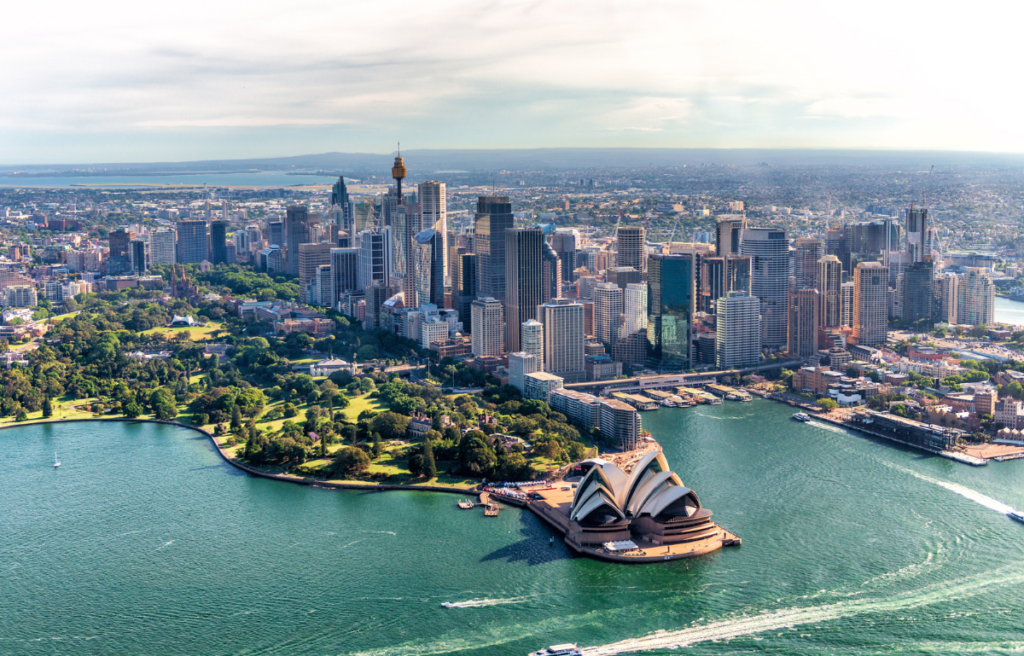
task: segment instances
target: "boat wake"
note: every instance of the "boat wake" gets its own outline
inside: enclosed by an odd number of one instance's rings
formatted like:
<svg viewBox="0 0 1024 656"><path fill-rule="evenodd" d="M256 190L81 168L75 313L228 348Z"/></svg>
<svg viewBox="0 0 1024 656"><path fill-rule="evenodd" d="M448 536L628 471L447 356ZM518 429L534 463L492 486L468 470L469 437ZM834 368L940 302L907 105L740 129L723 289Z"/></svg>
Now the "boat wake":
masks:
<svg viewBox="0 0 1024 656"><path fill-rule="evenodd" d="M995 572L986 573L977 577L952 581L925 587L920 590L893 596L886 599L847 601L812 607L790 608L764 612L758 615L738 617L673 631L659 631L643 637L626 640L606 645L582 648L583 656L607 656L658 649L674 649L714 640L726 640L765 632L868 614L897 612L926 606L942 602L956 601L987 592L995 588L1024 584L1024 572Z"/></svg>
<svg viewBox="0 0 1024 656"><path fill-rule="evenodd" d="M518 598L496 599L476 599L459 602L446 602L442 605L447 608L472 608L512 604L521 603L527 600L527 597L516 597Z"/></svg>
<svg viewBox="0 0 1024 656"><path fill-rule="evenodd" d="M890 467L911 475L921 480L937 485L966 498L978 504L1002 514L1006 514L1013 511L1013 507L999 501L970 488L955 483L939 480L904 467L883 461L883 463Z"/></svg>

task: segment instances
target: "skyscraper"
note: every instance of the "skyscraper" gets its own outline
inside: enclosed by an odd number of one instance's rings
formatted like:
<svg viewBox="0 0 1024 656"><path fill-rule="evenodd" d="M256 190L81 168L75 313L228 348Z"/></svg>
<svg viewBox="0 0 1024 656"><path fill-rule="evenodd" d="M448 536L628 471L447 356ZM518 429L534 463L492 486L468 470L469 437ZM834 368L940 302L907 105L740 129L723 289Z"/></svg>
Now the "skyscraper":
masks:
<svg viewBox="0 0 1024 656"><path fill-rule="evenodd" d="M268 246L276 245L283 249L285 248L286 242L285 221L275 221L268 224Z"/></svg>
<svg viewBox="0 0 1024 656"><path fill-rule="evenodd" d="M359 249L353 248L332 248L330 252L331 262L332 290L331 305L337 311L343 295L359 290L357 275Z"/></svg>
<svg viewBox="0 0 1024 656"><path fill-rule="evenodd" d="M659 370L676 371L690 368L690 350L692 319L695 308L695 291L693 255L673 255L655 254L648 261L648 301L649 313L647 329L648 341L648 353L651 366Z"/></svg>
<svg viewBox="0 0 1024 656"><path fill-rule="evenodd" d="M717 368L724 369L733 367L753 365L759 363L760 349L760 300L744 292L732 292L717 301L717 324L715 344L715 360Z"/></svg>
<svg viewBox="0 0 1024 656"><path fill-rule="evenodd" d="M628 284L639 283L643 281L642 273L633 267L624 267L619 266L610 268L605 271L605 281L616 284L619 288L624 290Z"/></svg>
<svg viewBox="0 0 1024 656"><path fill-rule="evenodd" d="M147 269L146 258L146 242L141 239L134 239L129 242L129 258L131 262L133 271L137 275L144 275Z"/></svg>
<svg viewBox="0 0 1024 656"><path fill-rule="evenodd" d="M853 336L858 345L873 346L885 343L888 325L888 291L889 269L878 262L862 262L854 269Z"/></svg>
<svg viewBox="0 0 1024 656"><path fill-rule="evenodd" d="M538 358L538 362L539 370L543 370L544 352L544 335L543 324L535 319L530 319L522 323L521 330L521 335L522 351L533 355Z"/></svg>
<svg viewBox="0 0 1024 656"><path fill-rule="evenodd" d="M405 299L416 307L428 303L435 305L440 308L444 308L444 255L443 251L444 237L440 230L430 227L417 234L415 238L414 256L415 268L414 276L416 293L414 299Z"/></svg>
<svg viewBox="0 0 1024 656"><path fill-rule="evenodd" d="M548 373L561 377L567 383L586 382L585 361L584 307L579 302L569 299L556 299L541 305L541 321L544 327L544 370Z"/></svg>
<svg viewBox="0 0 1024 656"><path fill-rule="evenodd" d="M301 300L308 303L313 302L310 293L311 287L314 282L318 267L331 264L331 257L332 245L328 243L321 244L315 243L300 243L297 248L297 253L300 293Z"/></svg>
<svg viewBox="0 0 1024 656"><path fill-rule="evenodd" d="M562 262L555 251L546 241L543 245L542 297L542 302L546 302L554 298L561 297L562 273Z"/></svg>
<svg viewBox="0 0 1024 656"><path fill-rule="evenodd" d="M541 371L541 360L536 356L526 352L510 353L508 357L509 384L518 389L522 394L525 390L525 376L534 373Z"/></svg>
<svg viewBox="0 0 1024 656"><path fill-rule="evenodd" d="M469 335L473 333L471 303L476 297L477 290L476 285L476 278L477 268L475 254L465 254L460 256L460 264L456 271L457 277L454 282L453 305L463 323L465 332Z"/></svg>
<svg viewBox="0 0 1024 656"><path fill-rule="evenodd" d="M751 258L751 293L761 300L761 314L762 346L776 349L784 347L787 342L789 255L787 238L784 230L768 228L747 228L742 232L741 253Z"/></svg>
<svg viewBox="0 0 1024 656"><path fill-rule="evenodd" d="M789 311L787 351L791 357L804 358L814 355L819 350L818 329L819 331L820 294L817 289L800 289L791 291L789 295Z"/></svg>
<svg viewBox="0 0 1024 656"><path fill-rule="evenodd" d="M632 267L642 273L645 269L645 229L641 226L620 226L617 231L617 252L616 267Z"/></svg>
<svg viewBox="0 0 1024 656"><path fill-rule="evenodd" d="M504 351L504 336L503 332L504 316L502 303L493 297L480 297L472 302L471 309L473 329L472 334L472 354L476 356L500 356Z"/></svg>
<svg viewBox="0 0 1024 656"><path fill-rule="evenodd" d="M573 282L573 273L578 265L576 255L576 241L574 232L556 232L549 236L550 244L562 262L562 282Z"/></svg>
<svg viewBox="0 0 1024 656"><path fill-rule="evenodd" d="M391 284L393 265L392 234L391 226L377 230L360 232L360 243L357 274L357 281L358 287L364 289L375 283L379 283L386 286Z"/></svg>
<svg viewBox="0 0 1024 656"><path fill-rule="evenodd" d="M854 313L853 309L854 301L854 282L851 281L840 284L840 289L841 305L840 316L841 326L853 328L853 317Z"/></svg>
<svg viewBox="0 0 1024 656"><path fill-rule="evenodd" d="M395 278L400 282L404 300L406 307L416 307L416 274L415 251L416 237L421 231L421 217L418 203L412 202L406 202L396 207L392 215L391 228L394 235L394 269Z"/></svg>
<svg viewBox="0 0 1024 656"><path fill-rule="evenodd" d="M477 259L477 274L476 279L478 296L506 299L506 230L513 228L515 222L508 196L485 196L479 198L476 213L474 227L474 237Z"/></svg>
<svg viewBox="0 0 1024 656"><path fill-rule="evenodd" d="M994 322L994 306L995 288L985 269L979 268L969 268L967 273L961 278L960 285L959 304L957 314L958 323L975 326L988 325Z"/></svg>
<svg viewBox="0 0 1024 656"><path fill-rule="evenodd" d="M208 260L214 265L226 263L227 261L226 245L227 239L227 229L228 225L227 221L219 220L215 220L210 223L209 230L209 237L210 243Z"/></svg>
<svg viewBox="0 0 1024 656"><path fill-rule="evenodd" d="M164 228L149 231L149 239L150 265L167 264L174 264L176 260L176 244L177 236L175 230Z"/></svg>
<svg viewBox="0 0 1024 656"><path fill-rule="evenodd" d="M620 338L624 301L624 292L615 283L604 282L598 284L594 291L594 329L596 337L610 348Z"/></svg>
<svg viewBox="0 0 1024 656"><path fill-rule="evenodd" d="M627 285L624 291L623 327L621 337L625 338L634 333L641 331L646 332L648 317L647 312L648 306L647 285L643 283L633 283Z"/></svg>
<svg viewBox="0 0 1024 656"><path fill-rule="evenodd" d="M131 254L130 249L130 241L136 238L136 233L128 230L121 228L113 231L108 234L109 248L109 257L119 257L130 258Z"/></svg>
<svg viewBox="0 0 1024 656"><path fill-rule="evenodd" d="M923 261L926 255L930 255L930 244L928 238L928 209L917 209L911 208L906 211L906 243L911 262L918 262Z"/></svg>
<svg viewBox="0 0 1024 656"><path fill-rule="evenodd" d="M506 292L506 320L509 328L506 332L506 351L517 352L521 350L519 330L514 329L528 319L537 317L537 307L543 303L543 279L542 274L544 239L542 230L538 228L514 228L506 231L506 274L505 278Z"/></svg>
<svg viewBox="0 0 1024 656"><path fill-rule="evenodd" d="M418 184L418 201L421 219L421 230L432 228L438 231L442 243L443 277L441 288L451 285L451 281L447 274L449 267L447 211L446 206L446 183L434 181L427 181ZM443 308L443 302L438 306Z"/></svg>
<svg viewBox="0 0 1024 656"><path fill-rule="evenodd" d="M312 233L313 218L305 206L289 206L286 211L285 228L285 239L286 243L285 252L287 274L299 276L299 252L298 245L313 242Z"/></svg>
<svg viewBox="0 0 1024 656"><path fill-rule="evenodd" d="M824 244L821 240L813 238L797 238L795 242L794 267L795 289L799 290L816 288L818 272L818 262L824 254Z"/></svg>
<svg viewBox="0 0 1024 656"><path fill-rule="evenodd" d="M177 226L178 250L177 256L178 262L183 264L200 263L207 259L208 252L207 223L203 220L187 220L178 222Z"/></svg>
<svg viewBox="0 0 1024 656"><path fill-rule="evenodd" d="M912 263L904 269L902 280L903 301L901 305L902 319L916 330L930 330L933 324L934 286L934 266L929 253L924 260Z"/></svg>
<svg viewBox="0 0 1024 656"><path fill-rule="evenodd" d="M819 313L820 328L832 328L842 326L842 304L841 290L842 278L842 264L835 255L826 255L818 259L817 281L815 286L819 293L819 301L821 305Z"/></svg>
<svg viewBox="0 0 1024 656"><path fill-rule="evenodd" d="M722 215L716 219L716 256L721 257L740 254L741 250L742 232L747 227L746 218L741 215Z"/></svg>
<svg viewBox="0 0 1024 656"><path fill-rule="evenodd" d="M331 219L337 227L339 232L343 231L347 233L351 236L355 234L353 228L353 204L351 200L343 177L339 177L332 187L330 205Z"/></svg>
<svg viewBox="0 0 1024 656"><path fill-rule="evenodd" d="M955 274L947 273L935 280L938 287L938 314L941 321L954 325L958 323L958 314L960 299L960 278Z"/></svg>

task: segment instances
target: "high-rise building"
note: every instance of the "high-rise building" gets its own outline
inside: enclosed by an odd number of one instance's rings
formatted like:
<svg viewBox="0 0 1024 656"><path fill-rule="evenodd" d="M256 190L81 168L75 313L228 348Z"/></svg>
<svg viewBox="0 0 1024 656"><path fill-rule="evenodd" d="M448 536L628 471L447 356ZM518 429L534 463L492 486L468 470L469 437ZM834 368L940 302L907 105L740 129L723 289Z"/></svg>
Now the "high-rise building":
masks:
<svg viewBox="0 0 1024 656"><path fill-rule="evenodd" d="M938 314L941 321L954 325L958 323L958 314L960 299L960 278L955 274L947 273L935 280L938 287Z"/></svg>
<svg viewBox="0 0 1024 656"><path fill-rule="evenodd" d="M317 267L311 286L310 284L309 304L322 307L330 307L334 296L333 289L332 272L330 264L325 264Z"/></svg>
<svg viewBox="0 0 1024 656"><path fill-rule="evenodd" d="M441 253L443 261L442 277L446 276L449 269L448 236L448 228L446 202L446 183L434 181L427 181L418 184L418 202L420 210L422 231L431 228L438 231L442 244ZM442 288L451 285L450 278L443 280ZM442 302L439 307L444 307Z"/></svg>
<svg viewBox="0 0 1024 656"><path fill-rule="evenodd" d="M177 222L177 255L178 263L187 264L200 263L207 259L208 253L207 223L203 220L187 220Z"/></svg>
<svg viewBox="0 0 1024 656"><path fill-rule="evenodd" d="M535 319L531 319L524 322L521 327L521 335L522 351L537 356L539 370L543 370L544 354L544 337L543 324Z"/></svg>
<svg viewBox="0 0 1024 656"><path fill-rule="evenodd" d="M731 292L716 302L717 311L715 345L715 364L720 369L753 365L759 363L761 333L759 312L761 305L759 299L744 292Z"/></svg>
<svg viewBox="0 0 1024 656"><path fill-rule="evenodd" d="M150 231L148 235L149 241L149 256L151 265L168 264L174 264L176 259L176 241L177 237L176 232L172 229L163 228Z"/></svg>
<svg viewBox="0 0 1024 656"><path fill-rule="evenodd" d="M912 263L904 269L902 277L902 319L916 330L930 330L933 325L934 285L934 265L929 254L924 260Z"/></svg>
<svg viewBox="0 0 1024 656"><path fill-rule="evenodd" d="M790 356L800 358L807 358L817 353L819 349L819 330L820 294L817 289L800 289L791 291L789 295L789 305L788 338L787 350Z"/></svg>
<svg viewBox="0 0 1024 656"><path fill-rule="evenodd" d="M210 223L209 228L209 256L207 259L214 265L227 263L227 258L226 247L228 222L223 220L215 220Z"/></svg>
<svg viewBox="0 0 1024 656"><path fill-rule="evenodd" d="M969 268L967 273L961 277L960 286L959 303L957 313L958 323L975 326L992 324L995 320L994 311L995 288L985 269L979 268Z"/></svg>
<svg viewBox="0 0 1024 656"><path fill-rule="evenodd" d="M628 284L639 283L643 281L642 273L633 267L626 267L619 266L608 268L605 273L605 281L616 284L619 288L624 290Z"/></svg>
<svg viewBox="0 0 1024 656"><path fill-rule="evenodd" d="M146 258L146 242L141 239L133 239L129 244L129 258L131 262L133 271L137 275L144 275L147 269Z"/></svg>
<svg viewBox="0 0 1024 656"><path fill-rule="evenodd" d="M385 227L378 230L360 232L360 242L357 275L357 283L359 288L365 288L375 283L390 285L393 271L392 227Z"/></svg>
<svg viewBox="0 0 1024 656"><path fill-rule="evenodd" d="M5 299L5 305L9 307L35 307L38 303L38 298L36 289L34 285L23 285L17 284L8 286L4 289Z"/></svg>
<svg viewBox="0 0 1024 656"><path fill-rule="evenodd" d="M339 177L332 187L330 206L331 206L330 215L333 223L337 226L339 233L343 231L350 235L354 235L353 224L353 216L354 210L353 203L349 196L348 190L343 177Z"/></svg>
<svg viewBox="0 0 1024 656"><path fill-rule="evenodd" d="M760 299L761 309L762 346L774 349L785 347L787 341L789 257L788 242L784 230L768 228L747 228L742 232L741 253L751 258L751 293Z"/></svg>
<svg viewBox="0 0 1024 656"><path fill-rule="evenodd" d="M817 274L815 287L819 293L819 301L821 305L819 312L820 327L827 328L833 328L842 325L842 298L841 294L842 274L842 264L835 255L826 255L818 259L817 266Z"/></svg>
<svg viewBox="0 0 1024 656"><path fill-rule="evenodd" d="M443 251L444 235L436 228L428 227L415 236L414 261L415 299L405 299L411 303L410 307L416 307L428 303L444 308L444 255Z"/></svg>
<svg viewBox="0 0 1024 656"><path fill-rule="evenodd" d="M609 346L617 342L621 335L622 319L624 308L624 290L614 283L604 282L597 285L594 292L594 334L601 342Z"/></svg>
<svg viewBox="0 0 1024 656"><path fill-rule="evenodd" d="M506 231L515 227L511 204L507 196L485 196L478 199L474 228L474 240L477 258L477 274L476 279L478 295L502 299L506 298Z"/></svg>
<svg viewBox="0 0 1024 656"><path fill-rule="evenodd" d="M381 324L381 314L382 308L386 301L396 294L396 288L392 285L386 284L379 282L375 282L365 288L365 316L363 324L364 328L370 330L383 327Z"/></svg>
<svg viewBox="0 0 1024 656"><path fill-rule="evenodd" d="M396 207L391 218L391 228L395 237L394 250L394 273L396 280L400 282L406 307L416 307L416 264L415 260L416 250L416 237L421 231L421 217L418 203L412 202L406 202Z"/></svg>
<svg viewBox="0 0 1024 656"><path fill-rule="evenodd" d="M554 250L546 241L543 245L542 295L542 302L546 302L554 298L561 297L562 273L562 261Z"/></svg>
<svg viewBox="0 0 1024 656"><path fill-rule="evenodd" d="M332 283L331 287L332 293L330 306L338 311L342 296L361 289L358 285L357 274L359 249L353 248L332 248L330 251Z"/></svg>
<svg viewBox="0 0 1024 656"><path fill-rule="evenodd" d="M544 239L542 230L538 228L514 228L506 231L506 274L505 278L506 292L506 320L509 328L506 332L506 350L511 353L522 350L520 343L520 333L514 329L528 319L537 317L537 307L543 303L543 278L542 274Z"/></svg>
<svg viewBox="0 0 1024 656"><path fill-rule="evenodd" d="M509 384L516 388L522 393L525 391L525 376L534 373L541 371L541 361L537 356L527 352L510 353L508 357Z"/></svg>
<svg viewBox="0 0 1024 656"><path fill-rule="evenodd" d="M649 362L651 366L659 370L676 371L690 368L690 346L693 315L695 311L695 294L694 263L692 255L673 255L655 254L648 261L648 302L649 312L647 329Z"/></svg>
<svg viewBox="0 0 1024 656"><path fill-rule="evenodd" d="M313 243L302 243L297 246L298 269L300 292L300 297L303 302L311 303L310 289L315 279L318 267L331 264L331 257L332 245L328 243L321 244Z"/></svg>
<svg viewBox="0 0 1024 656"><path fill-rule="evenodd" d="M493 297L480 297L471 303L472 326L472 355L477 356L500 356L504 351L505 343L503 331L504 321L504 315L502 303Z"/></svg>
<svg viewBox="0 0 1024 656"><path fill-rule="evenodd" d="M617 231L617 253L616 266L621 267L631 267L642 273L645 269L646 254L645 249L645 229L641 226L620 226Z"/></svg>
<svg viewBox="0 0 1024 656"><path fill-rule="evenodd" d="M275 221L268 224L268 238L269 242L268 246L276 245L283 249L286 247L286 240L285 221Z"/></svg>
<svg viewBox="0 0 1024 656"><path fill-rule="evenodd" d="M460 256L456 279L453 282L453 305L464 325L465 332L469 334L473 333L471 305L477 294L476 281L477 266L475 254L465 254Z"/></svg>
<svg viewBox="0 0 1024 656"><path fill-rule="evenodd" d="M873 346L885 343L888 326L888 291L889 269L878 262L860 262L854 270L853 327L853 339L860 346Z"/></svg>
<svg viewBox="0 0 1024 656"><path fill-rule="evenodd" d="M291 275L299 276L299 244L313 243L312 227L315 222L310 214L305 206L289 206L286 211L285 228L285 238L286 244L285 248L286 270Z"/></svg>
<svg viewBox="0 0 1024 656"><path fill-rule="evenodd" d="M549 243L557 254L562 263L561 269L563 282L572 282L573 278L573 273L578 265L576 255L576 240L574 232L559 232L557 231L549 236Z"/></svg>
<svg viewBox="0 0 1024 656"><path fill-rule="evenodd" d="M795 240L794 267L795 290L816 289L818 273L818 262L824 255L824 244L820 239L812 238L799 238Z"/></svg>
<svg viewBox="0 0 1024 656"><path fill-rule="evenodd" d="M119 257L130 258L130 242L137 237L135 231L127 231L124 227L116 230L112 231L108 234L109 248L109 257Z"/></svg>
<svg viewBox="0 0 1024 656"><path fill-rule="evenodd" d="M582 303L569 299L555 299L542 305L540 311L544 337L544 371L561 377L568 383L585 382L585 354L584 309Z"/></svg>
<svg viewBox="0 0 1024 656"><path fill-rule="evenodd" d="M911 208L906 211L906 243L911 262L922 262L926 256L930 256L931 251L929 239L928 224L928 209L917 209Z"/></svg>
<svg viewBox="0 0 1024 656"><path fill-rule="evenodd" d="M646 332L648 317L648 289L646 284L642 283L627 284L624 293L622 339L639 331Z"/></svg>
<svg viewBox="0 0 1024 656"><path fill-rule="evenodd" d="M398 196L400 205L402 202L402 181L407 175L407 170L404 164L404 159L401 157L400 152L396 154L392 171L392 176L396 183L397 196Z"/></svg>
<svg viewBox="0 0 1024 656"><path fill-rule="evenodd" d="M716 219L716 256L721 257L732 255L737 255L741 254L742 231L747 228L746 218L741 215L722 215Z"/></svg>
<svg viewBox="0 0 1024 656"><path fill-rule="evenodd" d="M854 285L854 281L849 281L840 285L841 306L840 315L841 326L852 328L853 323Z"/></svg>

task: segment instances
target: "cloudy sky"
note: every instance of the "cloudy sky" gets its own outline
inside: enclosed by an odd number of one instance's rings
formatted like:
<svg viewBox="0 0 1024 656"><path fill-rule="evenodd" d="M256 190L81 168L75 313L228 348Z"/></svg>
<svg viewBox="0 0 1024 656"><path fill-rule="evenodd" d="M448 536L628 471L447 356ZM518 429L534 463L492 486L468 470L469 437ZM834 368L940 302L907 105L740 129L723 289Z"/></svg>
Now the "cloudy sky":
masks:
<svg viewBox="0 0 1024 656"><path fill-rule="evenodd" d="M399 139L405 148L580 147L746 147L974 150L1024 152L1024 123L1021 112L1019 29L1024 3L975 1L970 3L769 1L578 0L286 1L66 2L17 0L4 8L6 28L0 53L0 164L150 161L282 156L335 151L387 153Z"/></svg>

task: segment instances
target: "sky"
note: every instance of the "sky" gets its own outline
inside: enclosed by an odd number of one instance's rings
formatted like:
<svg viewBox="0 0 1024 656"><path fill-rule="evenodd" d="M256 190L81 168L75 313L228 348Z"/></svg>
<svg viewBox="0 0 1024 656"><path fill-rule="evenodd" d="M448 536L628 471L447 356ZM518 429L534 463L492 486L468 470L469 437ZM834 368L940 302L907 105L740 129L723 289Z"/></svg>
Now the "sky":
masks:
<svg viewBox="0 0 1024 656"><path fill-rule="evenodd" d="M143 162L285 156L329 152L389 153L400 140L404 148L665 147L910 149L1024 152L1018 35L1024 3L975 1L970 3L757 1L577 0L286 1L66 2L17 0L4 6L6 29L0 52L0 164Z"/></svg>

